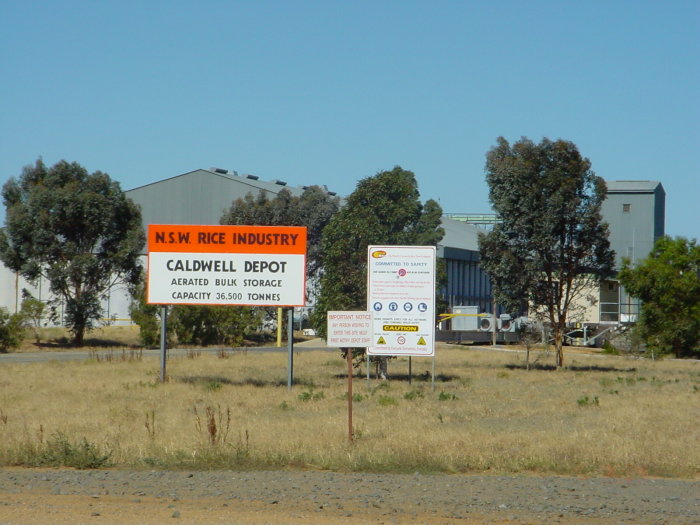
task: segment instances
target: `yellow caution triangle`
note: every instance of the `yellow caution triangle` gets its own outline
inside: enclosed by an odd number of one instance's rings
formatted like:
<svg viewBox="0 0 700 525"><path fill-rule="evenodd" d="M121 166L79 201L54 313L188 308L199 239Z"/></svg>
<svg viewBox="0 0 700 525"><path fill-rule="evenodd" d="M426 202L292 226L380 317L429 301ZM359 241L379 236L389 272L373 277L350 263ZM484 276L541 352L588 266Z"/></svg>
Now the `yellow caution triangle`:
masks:
<svg viewBox="0 0 700 525"><path fill-rule="evenodd" d="M424 338L421 336L417 343L419 345L427 345L427 344Z"/></svg>
<svg viewBox="0 0 700 525"><path fill-rule="evenodd" d="M380 336L377 342L377 344L386 344L386 342L384 338L382 337L384 336Z"/></svg>

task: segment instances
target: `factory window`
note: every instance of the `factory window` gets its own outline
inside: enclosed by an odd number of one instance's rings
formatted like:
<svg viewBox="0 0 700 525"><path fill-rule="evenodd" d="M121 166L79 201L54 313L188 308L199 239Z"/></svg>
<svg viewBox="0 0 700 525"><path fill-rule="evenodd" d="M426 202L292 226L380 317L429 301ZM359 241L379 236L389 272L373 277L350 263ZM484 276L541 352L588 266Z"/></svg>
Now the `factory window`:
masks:
<svg viewBox="0 0 700 525"><path fill-rule="evenodd" d="M607 286L601 286L600 290L599 305L599 318L601 322L619 322L620 318L620 313L619 284L615 281L606 281Z"/></svg>
<svg viewBox="0 0 700 525"><path fill-rule="evenodd" d="M623 204L623 212L628 213L630 212L631 204Z"/></svg>

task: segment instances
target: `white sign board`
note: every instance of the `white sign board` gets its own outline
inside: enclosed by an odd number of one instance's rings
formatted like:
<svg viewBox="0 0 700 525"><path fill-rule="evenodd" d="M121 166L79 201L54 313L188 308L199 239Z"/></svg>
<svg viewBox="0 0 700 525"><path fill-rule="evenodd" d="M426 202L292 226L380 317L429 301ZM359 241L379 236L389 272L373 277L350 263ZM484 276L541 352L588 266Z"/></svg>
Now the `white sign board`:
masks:
<svg viewBox="0 0 700 525"><path fill-rule="evenodd" d="M306 227L244 226L149 225L148 240L148 264L147 303L152 304L247 305L264 306L301 306L305 305Z"/></svg>
<svg viewBox="0 0 700 525"><path fill-rule="evenodd" d="M370 355L434 356L435 336L435 283L436 249L432 246L368 246L368 309L373 315L373 337L372 344L368 351Z"/></svg>
<svg viewBox="0 0 700 525"><path fill-rule="evenodd" d="M372 313L364 311L329 311L327 314L327 337L326 342L328 347L367 347L372 345Z"/></svg>

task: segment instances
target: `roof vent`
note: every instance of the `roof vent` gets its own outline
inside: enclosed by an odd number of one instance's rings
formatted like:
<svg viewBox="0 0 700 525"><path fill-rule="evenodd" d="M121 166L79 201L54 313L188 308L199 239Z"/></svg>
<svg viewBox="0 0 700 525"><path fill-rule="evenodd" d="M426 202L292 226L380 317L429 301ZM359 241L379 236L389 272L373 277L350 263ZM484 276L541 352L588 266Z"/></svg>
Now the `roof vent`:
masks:
<svg viewBox="0 0 700 525"><path fill-rule="evenodd" d="M286 186L287 183L284 181L277 179L273 181L275 184L283 186Z"/></svg>
<svg viewBox="0 0 700 525"><path fill-rule="evenodd" d="M217 168L212 168L211 171L222 174L228 174L228 170L227 169Z"/></svg>
<svg viewBox="0 0 700 525"><path fill-rule="evenodd" d="M259 178L258 176L250 174L246 174L245 177L252 180L258 180Z"/></svg>
<svg viewBox="0 0 700 525"><path fill-rule="evenodd" d="M330 196L336 196L337 194L337 193L332 191L329 191L326 193Z"/></svg>

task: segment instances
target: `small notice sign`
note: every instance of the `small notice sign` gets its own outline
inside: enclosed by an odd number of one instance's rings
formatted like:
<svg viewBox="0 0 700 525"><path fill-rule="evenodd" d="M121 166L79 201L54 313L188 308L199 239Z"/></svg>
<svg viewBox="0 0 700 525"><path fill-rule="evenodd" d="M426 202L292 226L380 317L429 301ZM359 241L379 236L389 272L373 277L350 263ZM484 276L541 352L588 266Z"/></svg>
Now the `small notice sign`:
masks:
<svg viewBox="0 0 700 525"><path fill-rule="evenodd" d="M329 311L327 314L327 346L332 347L367 347L372 346L372 313L364 311Z"/></svg>

